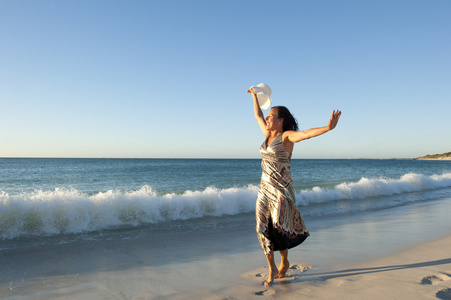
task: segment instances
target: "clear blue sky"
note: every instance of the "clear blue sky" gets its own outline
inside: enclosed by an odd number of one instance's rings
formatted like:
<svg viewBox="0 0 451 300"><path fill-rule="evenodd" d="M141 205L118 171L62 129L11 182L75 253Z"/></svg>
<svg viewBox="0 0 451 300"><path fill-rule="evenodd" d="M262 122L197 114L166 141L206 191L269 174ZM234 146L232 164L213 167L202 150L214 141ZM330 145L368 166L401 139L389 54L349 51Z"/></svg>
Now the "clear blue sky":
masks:
<svg viewBox="0 0 451 300"><path fill-rule="evenodd" d="M336 130L319 137L295 145L293 158L404 158L451 151L451 0L362 1L358 0L300 1L114 1L8 1L0 1L0 157L123 157L158 158L162 157L225 158L258 158L263 137L253 117L251 96L245 92L252 85L265 81L272 89L273 105L285 105L292 111L303 129L326 125L333 108L344 112Z"/></svg>

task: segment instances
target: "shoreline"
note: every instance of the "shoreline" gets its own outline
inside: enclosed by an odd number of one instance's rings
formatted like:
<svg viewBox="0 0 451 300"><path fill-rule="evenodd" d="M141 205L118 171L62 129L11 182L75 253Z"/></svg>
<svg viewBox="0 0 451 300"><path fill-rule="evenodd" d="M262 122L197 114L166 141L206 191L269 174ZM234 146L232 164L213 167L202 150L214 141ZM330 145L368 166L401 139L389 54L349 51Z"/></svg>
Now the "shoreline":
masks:
<svg viewBox="0 0 451 300"><path fill-rule="evenodd" d="M263 296L277 297L277 299L316 299L320 300L333 299L369 299L379 300L383 294L385 299L451 299L451 259L448 252L451 247L451 234L446 237L414 246L405 250L373 260L332 271L314 272L315 266L307 263L301 264L292 264L285 278L276 280L272 287L264 288L254 294L257 296ZM266 275L264 267L242 274L243 278L251 278L255 273L259 276L254 281L260 280L260 275ZM288 289L289 285L296 288Z"/></svg>
<svg viewBox="0 0 451 300"><path fill-rule="evenodd" d="M447 152L449 153L438 154L428 155L420 157L415 158L415 160L451 160L451 152Z"/></svg>
<svg viewBox="0 0 451 300"><path fill-rule="evenodd" d="M289 295L287 299L293 296L302 296L311 299L380 299L383 294L385 299L451 299L451 259L448 252L451 247L451 234L447 237L415 246L407 250L348 268L336 271L323 273L315 275L313 279L300 283L297 290Z"/></svg>
<svg viewBox="0 0 451 300"><path fill-rule="evenodd" d="M451 299L451 259L448 251L451 247L451 234L443 238L420 244L399 252L358 264L336 269L322 269L312 263L290 259L291 266L285 278L276 280L273 286L266 288L260 285L265 275L265 266L244 272L233 280L221 274L225 265L236 260L243 262L240 254L231 254L214 260L213 266L211 258L199 263L200 268L191 273L192 277L202 278L211 276L210 280L202 282L190 279L177 282L176 278L168 277L169 272L183 272L185 265L172 265L162 269L149 266L135 267L128 269L112 271L99 269L95 273L64 275L45 275L38 279L20 284L12 282L8 285L2 287L2 299L31 299L96 298L101 299L114 298L129 299L138 297L144 299L263 299L307 299L353 299L358 300L362 299L377 300L383 295L384 299ZM223 287L221 283L213 281L220 278L226 279L229 287ZM197 290L187 293L180 291L193 289ZM10 292L21 290L19 294ZM236 270L236 265L229 267ZM153 283L157 281L157 288ZM195 287L191 286L195 281Z"/></svg>
<svg viewBox="0 0 451 300"><path fill-rule="evenodd" d="M451 157L444 157L442 158L416 158L413 160L431 160L446 161L451 160Z"/></svg>
<svg viewBox="0 0 451 300"><path fill-rule="evenodd" d="M338 228L325 236L326 242L321 238L314 241L314 245L308 245L308 251L291 251L291 266L284 279L276 280L273 286L268 288L261 287L254 296L266 296L279 299L381 299L381 295L388 299L451 299L451 259L448 252L451 247L451 227L446 220L451 210L451 199L444 199L434 207L428 205L413 207L406 207L393 210L385 210L360 220L354 220L347 224L334 224ZM244 273L243 278L252 279L255 286L267 275L266 267L262 264L260 268ZM413 239L406 239L407 232L415 232L417 237ZM372 229L375 237L366 236ZM330 238L336 236L336 241Z"/></svg>
<svg viewBox="0 0 451 300"><path fill-rule="evenodd" d="M153 231L148 229L138 230L126 239L92 240L3 251L0 256L0 299L62 299L67 298L114 299L259 299L263 297L271 299L292 299L300 296L309 299L379 299L382 292L385 299L435 299L437 292L451 287L451 260L448 253L451 246L451 225L448 220L451 209L451 197L439 200L428 201L365 213L323 218L305 218L312 235L301 245L291 250L289 258L291 267L285 278L276 281L272 287L266 288L260 285L265 276L266 260L256 238L252 214L230 217L231 227L218 227L214 230L185 232L174 230ZM197 220L182 223L186 227ZM276 264L280 261L277 253Z"/></svg>

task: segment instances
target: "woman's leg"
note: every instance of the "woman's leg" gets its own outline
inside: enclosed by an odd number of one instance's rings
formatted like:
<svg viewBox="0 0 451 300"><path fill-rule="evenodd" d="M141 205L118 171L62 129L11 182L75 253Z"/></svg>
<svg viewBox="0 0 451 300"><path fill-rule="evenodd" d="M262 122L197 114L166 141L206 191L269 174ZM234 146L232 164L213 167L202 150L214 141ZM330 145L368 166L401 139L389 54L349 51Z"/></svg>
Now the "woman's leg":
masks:
<svg viewBox="0 0 451 300"><path fill-rule="evenodd" d="M275 263L274 256L274 252L272 251L267 255L266 256L268 262L269 272L267 280L262 283L266 286L270 286L273 284L274 280L274 279L277 275L278 271L277 267Z"/></svg>
<svg viewBox="0 0 451 300"><path fill-rule="evenodd" d="M288 249L284 249L286 250L281 250L279 251L281 256L281 262L278 270L278 274L273 278L283 278L288 270L290 266L288 259Z"/></svg>

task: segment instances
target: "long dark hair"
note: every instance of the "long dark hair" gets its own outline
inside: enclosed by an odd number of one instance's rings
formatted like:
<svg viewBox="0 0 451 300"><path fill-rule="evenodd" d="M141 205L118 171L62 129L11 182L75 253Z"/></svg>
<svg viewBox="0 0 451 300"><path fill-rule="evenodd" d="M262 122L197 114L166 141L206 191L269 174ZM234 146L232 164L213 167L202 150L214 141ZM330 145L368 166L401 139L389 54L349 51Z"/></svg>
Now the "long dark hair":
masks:
<svg viewBox="0 0 451 300"><path fill-rule="evenodd" d="M298 122L290 112L285 106L276 106L272 108L278 109L277 110L278 114L278 118L283 118L283 130L284 132L289 130L298 131Z"/></svg>

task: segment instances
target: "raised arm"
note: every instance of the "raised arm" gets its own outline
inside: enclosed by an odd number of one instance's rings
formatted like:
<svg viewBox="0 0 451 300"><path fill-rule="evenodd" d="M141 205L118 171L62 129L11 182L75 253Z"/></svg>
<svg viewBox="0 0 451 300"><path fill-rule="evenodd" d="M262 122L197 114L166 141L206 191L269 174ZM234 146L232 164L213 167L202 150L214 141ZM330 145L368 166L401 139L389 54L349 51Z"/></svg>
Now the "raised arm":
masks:
<svg viewBox="0 0 451 300"><path fill-rule="evenodd" d="M284 132L284 134L288 139L291 143L296 143L300 141L321 135L335 128L341 115L341 111L337 110L335 111L334 109L331 116L327 126L316 128L312 128L307 130L301 131L288 131Z"/></svg>
<svg viewBox="0 0 451 300"><path fill-rule="evenodd" d="M256 94L251 90L253 89L250 89L246 91L251 94L253 98L254 112L255 118L257 121L260 128L265 136L269 136L269 132L266 127L266 122L262 111L258 103L258 99Z"/></svg>

